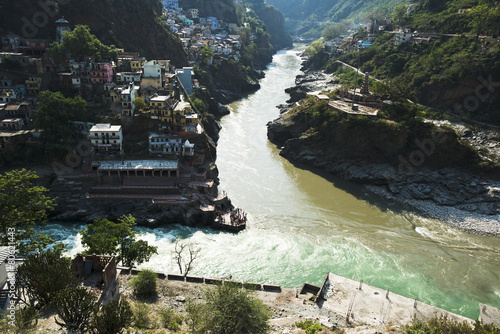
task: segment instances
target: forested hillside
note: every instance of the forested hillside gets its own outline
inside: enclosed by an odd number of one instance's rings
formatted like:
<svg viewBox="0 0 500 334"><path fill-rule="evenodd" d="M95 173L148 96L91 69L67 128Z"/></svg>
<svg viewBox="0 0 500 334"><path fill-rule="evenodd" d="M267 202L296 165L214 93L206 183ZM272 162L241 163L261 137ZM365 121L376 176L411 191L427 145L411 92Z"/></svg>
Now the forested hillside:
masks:
<svg viewBox="0 0 500 334"><path fill-rule="evenodd" d="M55 21L64 16L70 23L71 27L82 24L90 27L92 32L105 44L113 44L128 51L138 51L144 56L150 59L169 59L177 66L183 65L186 61L187 57L178 38L174 36L160 18L162 11L162 4L157 0L115 0L99 1L95 0L61 1L4 0L0 0L0 16L1 28L0 33L5 34L10 32L30 38L47 39L55 39Z"/></svg>
<svg viewBox="0 0 500 334"><path fill-rule="evenodd" d="M308 38L317 38L321 36L321 32L325 25L329 23L336 22L346 19L360 20L367 16L373 12L380 12L389 14L396 5L410 2L406 0L369 0L367 1L359 0L267 0L268 3L278 8L286 16L286 28L289 33L296 36L300 36Z"/></svg>
<svg viewBox="0 0 500 334"><path fill-rule="evenodd" d="M411 15L403 15L398 18L393 12L396 23L424 42L395 43L395 34L389 33L380 34L374 41L372 46L358 51L354 48L330 59L326 68L330 71L341 71L336 60L345 61L355 66L360 65L361 70L389 83L393 92L398 92L423 104L475 119L500 124L500 115L498 111L498 95L496 82L500 76L500 50L497 36L500 32L500 14L500 8L488 1L451 0L446 2L427 1L415 6ZM459 8L468 8L469 12L458 14Z"/></svg>

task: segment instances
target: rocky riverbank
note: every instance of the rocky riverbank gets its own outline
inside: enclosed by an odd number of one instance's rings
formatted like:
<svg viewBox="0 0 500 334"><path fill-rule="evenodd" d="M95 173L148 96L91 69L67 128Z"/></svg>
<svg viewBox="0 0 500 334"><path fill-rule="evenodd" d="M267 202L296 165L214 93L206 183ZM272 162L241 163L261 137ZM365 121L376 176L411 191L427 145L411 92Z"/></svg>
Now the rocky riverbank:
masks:
<svg viewBox="0 0 500 334"><path fill-rule="evenodd" d="M436 142L420 141L422 145L413 147L413 151L406 149L404 142L408 139L391 137L387 138L385 133L375 134L371 140L357 136L354 131L341 134L334 133L327 141L312 133L308 126L289 114L295 103L308 93L333 89L336 80L321 72L311 72L297 78L295 87L287 90L291 95L290 104L280 106L282 114L278 119L268 124L268 138L282 148L279 154L293 162L300 163L329 172L346 180L365 185L367 189L390 201L395 201L403 204L409 209L427 217L442 220L469 232L500 236L500 183L494 173L485 173L484 168L475 170L458 162L451 166L437 168L416 166L409 162L417 156L430 160L440 158L441 150L447 150L446 146L438 148ZM446 131L456 131L457 137L448 136L451 140L461 141L466 140L468 144L476 149L483 162L497 163L496 148L500 147L498 131L490 129L474 129L474 134L466 129L453 126L448 122Z"/></svg>

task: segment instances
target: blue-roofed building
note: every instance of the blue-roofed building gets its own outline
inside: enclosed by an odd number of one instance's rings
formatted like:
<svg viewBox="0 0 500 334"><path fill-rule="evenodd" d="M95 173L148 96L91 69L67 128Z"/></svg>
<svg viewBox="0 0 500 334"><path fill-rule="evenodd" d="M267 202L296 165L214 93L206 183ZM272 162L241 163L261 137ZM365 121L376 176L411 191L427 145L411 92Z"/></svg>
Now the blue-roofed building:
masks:
<svg viewBox="0 0 500 334"><path fill-rule="evenodd" d="M211 24L213 30L215 30L220 29L220 28L217 17L207 17L207 21Z"/></svg>

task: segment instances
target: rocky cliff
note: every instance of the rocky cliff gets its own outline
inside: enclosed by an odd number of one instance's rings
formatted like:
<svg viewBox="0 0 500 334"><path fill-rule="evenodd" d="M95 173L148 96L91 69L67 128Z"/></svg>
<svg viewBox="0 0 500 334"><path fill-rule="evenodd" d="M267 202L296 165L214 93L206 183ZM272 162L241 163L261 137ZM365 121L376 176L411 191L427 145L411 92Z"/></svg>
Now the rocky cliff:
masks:
<svg viewBox="0 0 500 334"><path fill-rule="evenodd" d="M3 34L10 31L26 38L55 39L56 26L54 22L63 16L69 22L71 27L81 24L88 25L93 33L105 44L113 44L119 48L124 48L128 51L138 51L148 59L170 59L174 65L181 66L185 64L187 57L178 38L172 34L168 28L160 19L162 11L162 4L156 0L140 0L136 1L118 0L109 0L103 1L87 0L41 1L19 0L17 1L1 1L0 19Z"/></svg>
<svg viewBox="0 0 500 334"><path fill-rule="evenodd" d="M260 6L255 10L258 16L262 22L266 25L267 31L270 35L270 42L275 50L279 50L285 48L291 47L293 43L292 39L289 35L284 29L285 20L283 15L277 8L270 6Z"/></svg>

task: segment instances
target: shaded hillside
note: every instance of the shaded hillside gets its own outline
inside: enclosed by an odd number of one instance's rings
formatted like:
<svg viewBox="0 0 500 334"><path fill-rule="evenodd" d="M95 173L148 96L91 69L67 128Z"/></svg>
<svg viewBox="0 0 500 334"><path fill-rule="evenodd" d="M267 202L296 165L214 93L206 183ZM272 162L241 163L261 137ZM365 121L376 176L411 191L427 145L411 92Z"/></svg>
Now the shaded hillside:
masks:
<svg viewBox="0 0 500 334"><path fill-rule="evenodd" d="M402 3L406 3L409 1L401 0L369 0L367 1L359 0L268 0L266 1L280 10L285 16L287 21L285 26L288 33L314 39L321 36L321 32L325 25L332 22L338 22L343 19L352 19L357 20L362 19L372 12L382 10L390 12L395 5Z"/></svg>
<svg viewBox="0 0 500 334"><path fill-rule="evenodd" d="M214 16L228 23L237 23L237 19L236 10L232 0L179 0L179 6L185 9L192 8L198 8L200 17Z"/></svg>
<svg viewBox="0 0 500 334"><path fill-rule="evenodd" d="M37 2L29 0L0 0L0 9L1 33L12 32L30 38L55 39L55 21L61 17L65 17L70 23L71 27L80 24L88 25L93 33L105 44L113 44L128 51L139 51L141 55L151 59L170 59L175 66L182 66L186 61L186 55L178 38L172 34L168 28L161 20L162 4L157 0L139 0L135 1L117 0L98 1L94 0L60 1L68 4L62 5L55 1L46 1L40 2L50 4L45 12ZM35 20L39 27L32 24ZM45 17L47 22L42 22Z"/></svg>
<svg viewBox="0 0 500 334"><path fill-rule="evenodd" d="M289 34L285 30L285 19L283 15L277 8L268 5L255 8L256 13L261 21L264 23L270 36L270 42L273 47L278 50L284 48L292 46L292 40Z"/></svg>

